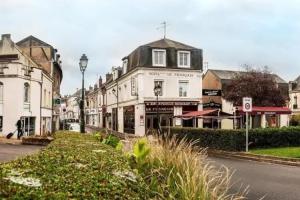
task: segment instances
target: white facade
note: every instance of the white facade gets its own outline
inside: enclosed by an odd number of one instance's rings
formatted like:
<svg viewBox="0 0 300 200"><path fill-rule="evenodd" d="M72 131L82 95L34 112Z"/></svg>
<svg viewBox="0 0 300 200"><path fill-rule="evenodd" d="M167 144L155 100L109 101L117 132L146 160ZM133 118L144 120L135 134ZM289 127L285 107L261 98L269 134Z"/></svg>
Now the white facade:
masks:
<svg viewBox="0 0 300 200"><path fill-rule="evenodd" d="M16 124L17 120L21 119L24 125L23 129L24 135L40 135L49 131L51 132L52 108L52 79L45 73L41 69L41 68L20 50L11 40L9 35L2 35L2 39L0 42L0 68L1 66L0 81L2 86L1 91L2 94L0 104L0 115L2 118L2 130L0 135L5 136L9 133L16 130ZM43 91L46 91L46 96L43 95ZM17 137L16 133L13 137Z"/></svg>
<svg viewBox="0 0 300 200"><path fill-rule="evenodd" d="M298 90L293 90L295 91L290 91L289 94L290 100L289 104L289 108L292 110L292 114L295 115L299 115L300 113L300 91Z"/></svg>
<svg viewBox="0 0 300 200"><path fill-rule="evenodd" d="M151 120L148 116L152 115L156 116L156 111L147 114L148 109L147 106L156 102L156 97L153 90L155 81L162 81L162 96L157 97L159 102L167 102L171 105L170 110L172 112L172 116L182 114L182 107L189 102L195 102L196 110L202 110L201 104L202 92L202 72L199 70L179 69L155 68L137 68L116 81L116 80L107 85L106 91L107 97L107 111L110 115L107 126L109 128L113 128L113 119L112 114L114 109L118 109L118 132L126 132L124 125L124 108L134 106L134 134L140 136L145 135L147 130L146 124ZM179 89L181 80L187 82L186 96L180 96ZM171 118L173 126L175 124L175 119ZM164 111L160 110L160 115L164 115Z"/></svg>

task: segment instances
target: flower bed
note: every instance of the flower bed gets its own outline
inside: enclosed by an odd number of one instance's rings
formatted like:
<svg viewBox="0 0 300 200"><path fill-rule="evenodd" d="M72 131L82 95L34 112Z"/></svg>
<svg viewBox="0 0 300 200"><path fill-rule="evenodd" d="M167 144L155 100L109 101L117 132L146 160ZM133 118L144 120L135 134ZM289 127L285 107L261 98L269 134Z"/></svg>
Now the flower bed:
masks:
<svg viewBox="0 0 300 200"><path fill-rule="evenodd" d="M97 199L148 199L148 195L147 188L143 180L131 170L125 157L119 152L109 146L102 144L93 136L66 132L60 132L55 135L55 140L44 149L40 153L0 165L0 199Z"/></svg>

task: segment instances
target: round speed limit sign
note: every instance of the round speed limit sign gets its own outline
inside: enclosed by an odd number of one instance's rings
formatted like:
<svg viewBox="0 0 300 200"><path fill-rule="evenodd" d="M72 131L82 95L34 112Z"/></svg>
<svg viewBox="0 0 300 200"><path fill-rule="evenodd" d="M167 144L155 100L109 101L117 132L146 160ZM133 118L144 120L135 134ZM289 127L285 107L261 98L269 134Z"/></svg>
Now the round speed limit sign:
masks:
<svg viewBox="0 0 300 200"><path fill-rule="evenodd" d="M244 97L243 100L243 112L252 112L252 98L246 97Z"/></svg>

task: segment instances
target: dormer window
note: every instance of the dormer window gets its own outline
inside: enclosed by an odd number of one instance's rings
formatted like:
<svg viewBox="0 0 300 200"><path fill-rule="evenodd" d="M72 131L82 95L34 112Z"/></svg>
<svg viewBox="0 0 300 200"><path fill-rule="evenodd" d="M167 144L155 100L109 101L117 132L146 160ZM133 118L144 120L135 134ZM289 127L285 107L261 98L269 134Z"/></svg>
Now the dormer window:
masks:
<svg viewBox="0 0 300 200"><path fill-rule="evenodd" d="M189 68L190 66L190 52L188 51L178 51L177 59L178 67L180 67Z"/></svg>
<svg viewBox="0 0 300 200"><path fill-rule="evenodd" d="M125 59L124 61L123 59L123 73L124 75L127 71L128 61L128 59Z"/></svg>
<svg viewBox="0 0 300 200"><path fill-rule="evenodd" d="M160 49L153 49L152 52L152 62L153 66L158 66L165 67L166 65L166 50Z"/></svg>

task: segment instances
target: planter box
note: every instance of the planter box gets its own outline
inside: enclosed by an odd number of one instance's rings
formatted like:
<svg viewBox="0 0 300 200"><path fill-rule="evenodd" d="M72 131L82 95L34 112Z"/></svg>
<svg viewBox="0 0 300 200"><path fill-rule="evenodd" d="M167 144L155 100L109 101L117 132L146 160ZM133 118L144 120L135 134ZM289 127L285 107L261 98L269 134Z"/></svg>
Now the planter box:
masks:
<svg viewBox="0 0 300 200"><path fill-rule="evenodd" d="M30 136L26 137L22 137L22 144L27 145L41 145L45 146L49 144L50 142L54 140L52 137L47 137L33 136Z"/></svg>

